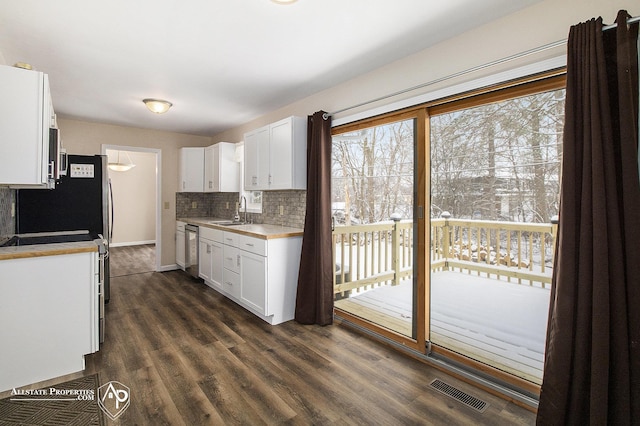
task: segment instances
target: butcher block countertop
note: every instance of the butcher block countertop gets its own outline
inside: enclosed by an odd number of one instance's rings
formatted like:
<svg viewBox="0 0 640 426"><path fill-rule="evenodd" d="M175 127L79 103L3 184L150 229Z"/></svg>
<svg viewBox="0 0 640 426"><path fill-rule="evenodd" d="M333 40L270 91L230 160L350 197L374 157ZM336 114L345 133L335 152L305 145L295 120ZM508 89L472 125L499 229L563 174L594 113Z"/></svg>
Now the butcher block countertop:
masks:
<svg viewBox="0 0 640 426"><path fill-rule="evenodd" d="M98 246L92 241L85 241L81 242L56 243L48 244L41 244L20 246L0 247L0 260L5 260L25 258L71 254L87 252L98 252Z"/></svg>
<svg viewBox="0 0 640 426"><path fill-rule="evenodd" d="M179 218L176 220L201 227L211 228L258 238L266 239L285 238L303 236L303 229L271 224L248 224L228 226L218 224L221 222L230 222L228 220L213 218Z"/></svg>

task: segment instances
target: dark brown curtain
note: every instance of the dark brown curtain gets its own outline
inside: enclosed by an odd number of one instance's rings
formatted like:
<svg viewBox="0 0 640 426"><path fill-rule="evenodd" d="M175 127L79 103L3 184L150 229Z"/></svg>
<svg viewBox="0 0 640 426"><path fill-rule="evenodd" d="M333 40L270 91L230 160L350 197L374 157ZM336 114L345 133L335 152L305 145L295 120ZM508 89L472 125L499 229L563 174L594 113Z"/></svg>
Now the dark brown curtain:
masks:
<svg viewBox="0 0 640 426"><path fill-rule="evenodd" d="M307 189L305 222L296 301L295 320L303 324L312 324L327 325L333 323L333 293L331 207L331 118L322 110L308 117L307 144Z"/></svg>
<svg viewBox="0 0 640 426"><path fill-rule="evenodd" d="M553 277L544 374L537 420L538 425L627 425L640 423L640 188L638 172L638 57L637 44L638 24L627 25L628 14L621 10L616 20L617 28L603 32L601 18L571 27L568 42L566 109L565 121L558 248Z"/></svg>

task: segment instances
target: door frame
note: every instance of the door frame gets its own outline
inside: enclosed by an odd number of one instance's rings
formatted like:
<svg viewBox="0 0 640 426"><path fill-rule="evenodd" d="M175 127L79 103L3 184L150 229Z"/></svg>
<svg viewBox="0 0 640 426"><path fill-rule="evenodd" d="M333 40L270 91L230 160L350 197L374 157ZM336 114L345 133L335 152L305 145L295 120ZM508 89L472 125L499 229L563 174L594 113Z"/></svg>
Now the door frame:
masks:
<svg viewBox="0 0 640 426"><path fill-rule="evenodd" d="M102 144L101 149L102 155L106 155L106 150L113 150L129 152L133 152L150 153L155 154L156 169L155 184L155 197L156 195L155 209L155 271L158 272L162 271L161 260L162 262L162 231L161 227L162 221L162 199L161 195L162 159L162 149L128 146L106 144Z"/></svg>

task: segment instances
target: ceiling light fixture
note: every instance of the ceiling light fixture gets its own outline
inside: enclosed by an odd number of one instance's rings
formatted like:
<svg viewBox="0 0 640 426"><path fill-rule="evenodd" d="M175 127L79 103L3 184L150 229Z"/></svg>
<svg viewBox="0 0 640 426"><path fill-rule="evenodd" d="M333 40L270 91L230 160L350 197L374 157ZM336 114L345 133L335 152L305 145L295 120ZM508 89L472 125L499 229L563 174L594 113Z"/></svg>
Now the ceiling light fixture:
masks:
<svg viewBox="0 0 640 426"><path fill-rule="evenodd" d="M116 163L111 163L113 162L108 163L108 166L110 170L117 171L123 171L121 172L127 171L135 167L135 164L133 164L129 156L128 152L125 151L125 155L127 156L128 162L129 163L124 163L120 161L120 151L118 151L118 159Z"/></svg>
<svg viewBox="0 0 640 426"><path fill-rule="evenodd" d="M159 114L166 113L173 104L165 100L161 100L157 99L148 98L143 100L144 103L150 111Z"/></svg>
<svg viewBox="0 0 640 426"><path fill-rule="evenodd" d="M296 2L298 0L271 0L275 3L280 4L291 4Z"/></svg>

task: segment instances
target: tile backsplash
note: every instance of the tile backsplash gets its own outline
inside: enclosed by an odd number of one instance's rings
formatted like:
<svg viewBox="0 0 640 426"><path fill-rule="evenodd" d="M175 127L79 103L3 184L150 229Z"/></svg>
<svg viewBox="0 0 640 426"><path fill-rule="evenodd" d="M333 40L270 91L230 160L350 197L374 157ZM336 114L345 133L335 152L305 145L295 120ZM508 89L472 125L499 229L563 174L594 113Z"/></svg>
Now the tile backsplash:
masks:
<svg viewBox="0 0 640 426"><path fill-rule="evenodd" d="M13 235L15 232L15 218L11 216L11 207L15 200L15 195L16 191L12 189L2 187L0 190L0 237L4 236Z"/></svg>
<svg viewBox="0 0 640 426"><path fill-rule="evenodd" d="M293 190L285 191L263 191L263 210L261 214L249 213L247 218L255 223L259 223L290 226L303 229L306 209L306 191ZM176 217L215 217L232 219L235 212L235 204L239 197L239 193L180 193L176 194ZM280 206L283 206L284 213L280 216ZM229 209L225 208L229 202Z"/></svg>

